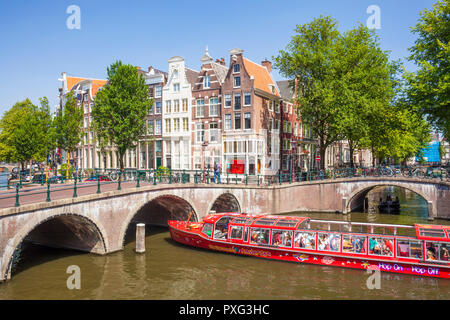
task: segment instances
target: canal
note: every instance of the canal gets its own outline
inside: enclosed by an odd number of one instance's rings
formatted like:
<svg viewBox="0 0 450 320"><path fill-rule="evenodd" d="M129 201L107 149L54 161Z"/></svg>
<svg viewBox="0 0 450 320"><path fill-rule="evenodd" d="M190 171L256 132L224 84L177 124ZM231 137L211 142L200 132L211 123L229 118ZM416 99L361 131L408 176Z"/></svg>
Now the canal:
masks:
<svg viewBox="0 0 450 320"><path fill-rule="evenodd" d="M30 244L24 245L11 280L0 285L0 299L444 299L450 299L450 280L381 273L381 288L369 290L366 285L369 274L359 270L271 261L250 257L236 256L224 253L212 252L183 246L172 241L167 228L157 227L149 227L147 231L146 244L147 253L139 255L134 252L135 245L133 229L128 234L124 250L105 256L100 256L59 249L53 249ZM373 190L368 195L370 207L376 208L378 201L390 194L394 199L398 195L401 205L401 215L378 214L374 208L367 213L355 212L347 215L323 213L289 213L289 215L304 215L319 219L347 220L365 222L404 224L412 224L418 222L450 225L450 221L438 220L427 222L427 203L416 194L403 189L387 187ZM69 276L65 270L72 265L80 266L81 273L81 290L69 290L65 284Z"/></svg>

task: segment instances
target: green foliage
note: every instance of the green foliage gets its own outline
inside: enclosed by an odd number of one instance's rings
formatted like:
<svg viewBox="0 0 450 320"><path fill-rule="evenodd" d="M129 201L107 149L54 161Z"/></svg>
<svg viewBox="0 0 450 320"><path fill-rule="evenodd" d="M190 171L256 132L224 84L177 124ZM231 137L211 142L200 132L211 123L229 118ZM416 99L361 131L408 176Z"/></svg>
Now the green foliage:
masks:
<svg viewBox="0 0 450 320"><path fill-rule="evenodd" d="M409 83L408 93L409 97L422 112L427 115L427 120L442 131L447 140L450 140L450 46L449 42L450 38L450 24L449 20L450 12L450 0L442 0L435 3L432 10L424 10L417 24L412 30L418 37L414 45L410 50L411 54L409 59L415 62L419 68L416 72L407 74L407 78Z"/></svg>
<svg viewBox="0 0 450 320"><path fill-rule="evenodd" d="M159 166L157 169L156 175L159 179L162 176L168 176L170 173L170 169L167 167L163 166Z"/></svg>
<svg viewBox="0 0 450 320"><path fill-rule="evenodd" d="M83 111L81 108L77 107L76 100L72 92L69 92L66 97L66 101L63 108L55 118L56 133L55 133L57 146L69 152L75 151L82 138L83 130L82 132Z"/></svg>
<svg viewBox="0 0 450 320"><path fill-rule="evenodd" d="M108 83L97 94L94 101L95 105L92 111L93 119L93 127L96 133L98 141L101 146L111 143L116 146L119 154L119 162L122 170L124 166L123 157L127 149L135 147L136 141L139 141L139 137L145 135L145 119L154 101L148 95L148 89L142 76L138 74L136 67L129 65L123 65L121 61L117 61L108 68Z"/></svg>
<svg viewBox="0 0 450 320"><path fill-rule="evenodd" d="M47 98L40 98L41 103L41 107L39 108L31 103L29 99L17 103L9 110L7 110L0 121L0 158L4 161L22 162L27 162L32 160L43 161L53 147L54 129Z"/></svg>
<svg viewBox="0 0 450 320"><path fill-rule="evenodd" d="M58 169L59 174L63 176L65 180L66 179L67 179L66 175L67 171L67 167L68 168L68 177L71 178L73 177L73 173L75 172L75 168L73 166L69 165L69 167L66 166L68 165L65 163L63 164L62 164L59 170Z"/></svg>

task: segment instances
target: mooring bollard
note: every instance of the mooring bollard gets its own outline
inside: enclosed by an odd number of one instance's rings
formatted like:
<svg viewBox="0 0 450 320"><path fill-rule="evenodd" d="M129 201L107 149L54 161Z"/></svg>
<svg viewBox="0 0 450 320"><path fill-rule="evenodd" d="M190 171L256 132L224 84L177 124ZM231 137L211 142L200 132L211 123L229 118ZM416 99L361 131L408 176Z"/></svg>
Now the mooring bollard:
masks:
<svg viewBox="0 0 450 320"><path fill-rule="evenodd" d="M136 252L139 253L144 253L145 251L145 224L141 223L138 223L136 226Z"/></svg>

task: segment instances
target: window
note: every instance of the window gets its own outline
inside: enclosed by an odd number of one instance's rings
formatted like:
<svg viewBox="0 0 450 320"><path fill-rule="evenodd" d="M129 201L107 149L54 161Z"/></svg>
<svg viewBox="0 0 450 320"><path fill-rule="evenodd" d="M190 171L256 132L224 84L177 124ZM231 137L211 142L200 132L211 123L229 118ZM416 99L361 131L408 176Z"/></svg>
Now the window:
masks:
<svg viewBox="0 0 450 320"><path fill-rule="evenodd" d="M340 243L341 239L340 238L340 234L330 233L318 233L318 249L324 251L330 251L339 252L340 250Z"/></svg>
<svg viewBox="0 0 450 320"><path fill-rule="evenodd" d="M210 142L218 142L219 132L218 128L218 124L215 122L211 123L209 125L210 130L209 131L210 138Z"/></svg>
<svg viewBox="0 0 450 320"><path fill-rule="evenodd" d="M189 128L188 125L188 118L183 118L183 131L186 132L187 132Z"/></svg>
<svg viewBox="0 0 450 320"><path fill-rule="evenodd" d="M211 117L220 115L219 114L219 109L218 98L210 98L209 103L210 103L209 108L209 116Z"/></svg>
<svg viewBox="0 0 450 320"><path fill-rule="evenodd" d="M173 101L174 103L174 112L176 113L180 112L180 107L179 100L175 100Z"/></svg>
<svg viewBox="0 0 450 320"><path fill-rule="evenodd" d="M232 102L231 95L232 94L225 94L225 107L231 107Z"/></svg>
<svg viewBox="0 0 450 320"><path fill-rule="evenodd" d="M449 260L449 244L444 243L432 242L426 242L426 260L429 261L438 260L448 262Z"/></svg>
<svg viewBox="0 0 450 320"><path fill-rule="evenodd" d="M241 226L231 226L230 229L230 238L233 239L237 239L241 240L242 239L243 231L243 227Z"/></svg>
<svg viewBox="0 0 450 320"><path fill-rule="evenodd" d="M180 84L178 83L176 84L174 84L173 87L173 91L175 92L179 92L180 90Z"/></svg>
<svg viewBox="0 0 450 320"><path fill-rule="evenodd" d="M292 247L292 231L282 230L273 230L272 233L272 245L276 246L287 247Z"/></svg>
<svg viewBox="0 0 450 320"><path fill-rule="evenodd" d="M366 248L365 250L367 238L366 236L347 235L343 235L343 248L342 248L344 253L348 253L365 254L366 252Z"/></svg>
<svg viewBox="0 0 450 320"><path fill-rule="evenodd" d="M398 239L397 242L397 257L402 257L419 259L423 259L422 248L422 241L408 240L402 240Z"/></svg>
<svg viewBox="0 0 450 320"><path fill-rule="evenodd" d="M210 76L204 76L203 79L203 84L204 88L209 88L210 86Z"/></svg>
<svg viewBox="0 0 450 320"><path fill-rule="evenodd" d="M203 123L199 123L197 124L196 125L196 142L199 143L204 141L204 125Z"/></svg>
<svg viewBox="0 0 450 320"><path fill-rule="evenodd" d="M213 224L211 223L205 223L203 226L202 230L201 232L206 235L210 237L212 236L212 232Z"/></svg>
<svg viewBox="0 0 450 320"><path fill-rule="evenodd" d="M182 100L182 112L187 112L188 110L188 99L186 98Z"/></svg>
<svg viewBox="0 0 450 320"><path fill-rule="evenodd" d="M233 73L239 73L240 71L240 64L233 64Z"/></svg>
<svg viewBox="0 0 450 320"><path fill-rule="evenodd" d="M161 131L162 127L162 120L160 119L156 120L155 121L155 133L156 135L160 135L162 130Z"/></svg>
<svg viewBox="0 0 450 320"><path fill-rule="evenodd" d="M174 120L174 132L179 132L180 130L180 120L181 119L177 118L175 119Z"/></svg>
<svg viewBox="0 0 450 320"><path fill-rule="evenodd" d="M250 243L255 244L267 244L269 243L270 233L270 229L262 228L251 228Z"/></svg>
<svg viewBox="0 0 450 320"><path fill-rule="evenodd" d="M234 76L234 85L235 89L236 87L240 87L241 85L241 81L240 76L236 76L235 78Z"/></svg>
<svg viewBox="0 0 450 320"><path fill-rule="evenodd" d="M234 109L236 110L240 110L241 108L241 94L239 93L235 93L234 96Z"/></svg>
<svg viewBox="0 0 450 320"><path fill-rule="evenodd" d="M199 117L204 117L204 107L205 109L204 103L204 99L198 99L196 102L196 116Z"/></svg>
<svg viewBox="0 0 450 320"><path fill-rule="evenodd" d="M154 95L154 88L153 87L149 87L148 92L149 90L149 97L152 97L153 99Z"/></svg>
<svg viewBox="0 0 450 320"><path fill-rule="evenodd" d="M162 102L158 101L155 104L155 114L161 114L162 108Z"/></svg>
<svg viewBox="0 0 450 320"><path fill-rule="evenodd" d="M89 113L89 104L85 104L84 107L84 113Z"/></svg>
<svg viewBox="0 0 450 320"><path fill-rule="evenodd" d="M234 117L235 121L234 129L237 130L237 129L241 129L241 113L235 113Z"/></svg>
<svg viewBox="0 0 450 320"><path fill-rule="evenodd" d="M155 97L161 97L162 93L162 86L156 86L156 91L155 89L156 94L155 92Z"/></svg>
<svg viewBox="0 0 450 320"><path fill-rule="evenodd" d="M88 126L88 117L85 117L84 120L84 128L87 128Z"/></svg>
<svg viewBox="0 0 450 320"><path fill-rule="evenodd" d="M165 122L166 122L165 125L165 131L166 133L170 133L171 131L171 119L166 119Z"/></svg>
<svg viewBox="0 0 450 320"><path fill-rule="evenodd" d="M225 114L225 130L231 130L231 114Z"/></svg>
<svg viewBox="0 0 450 320"><path fill-rule="evenodd" d="M251 92L245 92L244 95L244 106L248 106L251 105Z"/></svg>
<svg viewBox="0 0 450 320"><path fill-rule="evenodd" d="M232 217L226 216L218 220L215 225L214 238L214 239L225 240L226 240L227 236L228 229L228 225Z"/></svg>
<svg viewBox="0 0 450 320"><path fill-rule="evenodd" d="M308 249L315 250L316 246L316 233L314 232L295 232L294 245L294 247Z"/></svg>
<svg viewBox="0 0 450 320"><path fill-rule="evenodd" d="M251 113L245 113L244 116L244 128L247 129L251 129Z"/></svg>
<svg viewBox="0 0 450 320"><path fill-rule="evenodd" d="M275 107L275 111L276 113L280 113L280 103L273 101Z"/></svg>
<svg viewBox="0 0 450 320"><path fill-rule="evenodd" d="M274 101L270 100L269 99L268 105L269 111L273 111L274 109Z"/></svg>
<svg viewBox="0 0 450 320"><path fill-rule="evenodd" d="M84 97L84 101L87 102L89 98L88 94L85 94Z"/></svg>
<svg viewBox="0 0 450 320"><path fill-rule="evenodd" d="M154 131L153 126L153 120L147 120L147 133L149 134L153 134Z"/></svg>
<svg viewBox="0 0 450 320"><path fill-rule="evenodd" d="M373 255L392 256L393 256L394 247L393 246L394 241L390 238L375 237L371 237L369 240L369 254Z"/></svg>
<svg viewBox="0 0 450 320"><path fill-rule="evenodd" d="M166 106L165 113L171 113L171 101L169 100L166 101Z"/></svg>

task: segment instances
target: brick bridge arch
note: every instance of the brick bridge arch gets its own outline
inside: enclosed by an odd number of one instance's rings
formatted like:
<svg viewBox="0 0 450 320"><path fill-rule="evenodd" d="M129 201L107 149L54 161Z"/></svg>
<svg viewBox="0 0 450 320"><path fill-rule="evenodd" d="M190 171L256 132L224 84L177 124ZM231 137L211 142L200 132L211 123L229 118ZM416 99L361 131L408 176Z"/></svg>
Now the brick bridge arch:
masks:
<svg viewBox="0 0 450 320"><path fill-rule="evenodd" d="M428 208L428 215L431 219L435 216L436 212L436 206L430 193L427 193L413 184L407 182L395 181L372 181L356 186L346 197L346 204L344 212L350 212L356 208L361 207L365 197L372 190L377 187L390 186L406 189L415 193L422 197L427 203L432 204Z"/></svg>
<svg viewBox="0 0 450 320"><path fill-rule="evenodd" d="M47 215L41 216L38 222L32 219L24 223L17 233L13 237L9 239L0 259L0 280L5 280L10 278L14 252L25 239L31 236L29 240L45 244L55 246L55 237L58 238L59 234L48 232L52 230L52 223L60 226L65 225L72 233L63 235L68 241L65 243L59 243L59 245L64 247L82 251L87 251L98 254L105 254L108 252L107 241L108 234L102 224L97 220L82 214L63 212L53 212L49 211ZM36 234L40 229L46 227L51 230L42 230L46 235L42 237L40 234ZM71 239L67 239L68 235L79 239Z"/></svg>

